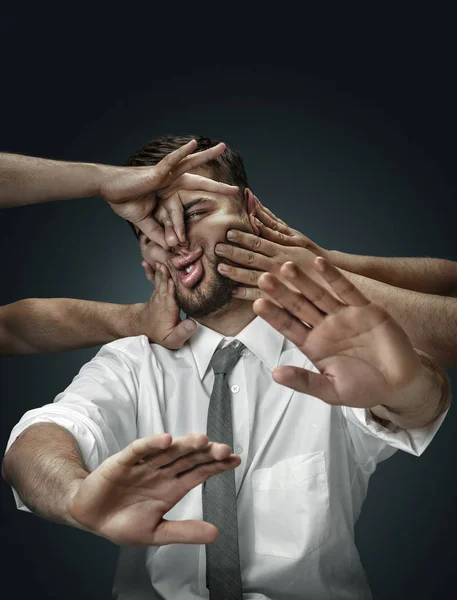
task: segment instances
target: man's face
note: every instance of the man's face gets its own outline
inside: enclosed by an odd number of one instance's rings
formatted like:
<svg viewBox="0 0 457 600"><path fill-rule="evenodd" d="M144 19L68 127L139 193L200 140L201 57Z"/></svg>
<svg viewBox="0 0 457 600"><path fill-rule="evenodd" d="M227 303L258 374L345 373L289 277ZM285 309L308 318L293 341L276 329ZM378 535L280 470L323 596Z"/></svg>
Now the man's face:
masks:
<svg viewBox="0 0 457 600"><path fill-rule="evenodd" d="M240 209L239 201L232 197L214 193L195 191L186 191L182 196L188 245L177 247L167 253L166 263L175 285L176 302L188 317L199 317L211 315L227 310L232 300L233 282L219 273L216 266L223 260L216 255L214 250L217 243L227 243L226 232L231 228L252 232L246 208ZM155 244L140 236L140 243L143 259L154 265L153 251ZM210 176L207 170L199 169L192 172L204 176Z"/></svg>

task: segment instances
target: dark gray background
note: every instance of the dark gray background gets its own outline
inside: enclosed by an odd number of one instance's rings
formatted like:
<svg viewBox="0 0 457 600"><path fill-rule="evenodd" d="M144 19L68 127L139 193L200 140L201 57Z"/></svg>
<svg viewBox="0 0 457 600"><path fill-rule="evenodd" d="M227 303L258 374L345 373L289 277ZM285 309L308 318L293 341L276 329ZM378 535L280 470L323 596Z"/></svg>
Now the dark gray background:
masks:
<svg viewBox="0 0 457 600"><path fill-rule="evenodd" d="M264 13L251 17L229 5L216 5L193 20L176 5L173 16L139 14L132 4L116 15L83 14L66 6L66 13L32 13L23 6L1 9L0 33L2 60L0 109L0 150L53 158L120 164L138 147L156 135L187 132L219 138L242 152L254 192L283 219L325 247L355 253L394 256L431 256L457 260L455 237L456 199L456 137L455 46L447 26L451 15L410 14L400 15L359 14L356 19L344 14L313 15ZM399 453L381 465L372 480L355 535L376 600L404 598L424 599L448 597L454 587L457 485L454 470L457 424L454 406L434 441L421 458ZM0 212L0 248L2 259L0 305L25 297L71 297L127 303L146 299L151 290L142 273L136 242L125 224L99 199L83 199ZM1 481L1 535L3 546L1 597L30 598L109 598L117 551L105 540L16 511L9 487ZM1 398L0 441L5 447L11 429L25 411L51 401L97 351L92 349L57 355L10 358L0 361ZM454 389L457 383L455 372L450 372Z"/></svg>

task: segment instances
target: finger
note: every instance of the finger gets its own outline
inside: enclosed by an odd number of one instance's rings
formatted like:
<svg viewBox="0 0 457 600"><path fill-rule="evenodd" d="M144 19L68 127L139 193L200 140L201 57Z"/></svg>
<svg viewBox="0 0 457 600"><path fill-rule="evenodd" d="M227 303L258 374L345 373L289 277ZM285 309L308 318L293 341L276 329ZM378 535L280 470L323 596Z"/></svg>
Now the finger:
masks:
<svg viewBox="0 0 457 600"><path fill-rule="evenodd" d="M155 166L156 168L155 170L163 171L165 173L172 170L177 165L182 161L190 154L194 151L197 146L197 141L193 139L167 155Z"/></svg>
<svg viewBox="0 0 457 600"><path fill-rule="evenodd" d="M292 231L291 228L276 218L274 218L267 213L264 209L260 203L256 208L255 215L263 224L271 229L276 230L287 235L292 235Z"/></svg>
<svg viewBox="0 0 457 600"><path fill-rule="evenodd" d="M205 544L212 543L217 539L218 531L215 526L207 522L194 520L170 521L163 519L154 532L150 545L162 546L179 543L188 544Z"/></svg>
<svg viewBox="0 0 457 600"><path fill-rule="evenodd" d="M159 294L165 296L167 295L168 287L168 283L170 276L169 272L166 266L162 264L159 264L158 272L160 272L161 278L159 289Z"/></svg>
<svg viewBox="0 0 457 600"><path fill-rule="evenodd" d="M207 436L201 433L193 433L179 438L175 438L172 445L167 449L159 454L155 453L153 455L145 457L146 462L151 462L156 467L162 467L173 462L179 458L193 452L200 450L208 445L208 440Z"/></svg>
<svg viewBox="0 0 457 600"><path fill-rule="evenodd" d="M184 456L169 464L162 467L162 471L172 476L188 471L200 465L215 461L222 461L228 458L231 454L231 449L228 445L210 442L204 450L191 453Z"/></svg>
<svg viewBox="0 0 457 600"><path fill-rule="evenodd" d="M151 216L148 216L141 220L134 223L145 235L148 239L157 244L161 246L163 249L168 250L167 244L165 240L165 236L164 231L160 224Z"/></svg>
<svg viewBox="0 0 457 600"><path fill-rule="evenodd" d="M178 243L186 243L186 236L184 220L184 209L178 192L163 201L163 203L171 221L171 225L178 241ZM174 247L174 245L169 243L170 241L165 233L165 238L170 246Z"/></svg>
<svg viewBox="0 0 457 600"><path fill-rule="evenodd" d="M258 284L260 289L265 292L285 309L289 313L301 321L306 323L312 327L316 327L323 320L324 316L320 310L319 310L300 293L287 287L285 284L272 274L267 273L260 278Z"/></svg>
<svg viewBox="0 0 457 600"><path fill-rule="evenodd" d="M371 302L356 288L354 284L347 279L339 270L325 259L321 257L317 257L314 263L314 266L316 270L331 287L342 301L351 306L365 306Z"/></svg>
<svg viewBox="0 0 457 600"><path fill-rule="evenodd" d="M184 344L197 330L197 326L195 322L190 319L185 319L178 324L173 330L162 342L165 347L169 349L174 350L181 348Z"/></svg>
<svg viewBox="0 0 457 600"><path fill-rule="evenodd" d="M165 450L172 444L172 435L165 433L135 440L119 453L113 456L116 460L116 461L124 466L131 466L135 465L146 456L152 456Z"/></svg>
<svg viewBox="0 0 457 600"><path fill-rule="evenodd" d="M234 298L238 298L243 300L254 301L261 298L266 298L267 296L263 291L256 287L250 287L241 286L234 288L232 293Z"/></svg>
<svg viewBox="0 0 457 600"><path fill-rule="evenodd" d="M144 246L144 251L147 255L147 261L151 266L156 262L163 263L161 264L166 264L168 259L168 255L167 251L157 244L152 242L150 242Z"/></svg>
<svg viewBox="0 0 457 600"><path fill-rule="evenodd" d="M275 300L270 297L263 291L256 287L252 287L238 286L233 289L232 294L234 298L238 298L243 300L247 300L253 302L258 299L267 298L271 301L278 306L280 306Z"/></svg>
<svg viewBox="0 0 457 600"><path fill-rule="evenodd" d="M264 271L270 271L274 263L270 258L251 250L247 250L229 244L219 243L215 247L215 252L218 256L247 267L258 269Z"/></svg>
<svg viewBox="0 0 457 600"><path fill-rule="evenodd" d="M162 280L162 273L160 269L160 264L156 263L156 268L154 282L155 287L155 291L156 293L160 293L160 289Z"/></svg>
<svg viewBox="0 0 457 600"><path fill-rule="evenodd" d="M155 287L155 271L151 266L150 264L145 261L142 261L141 264L145 272L146 277L150 283L154 285Z"/></svg>
<svg viewBox="0 0 457 600"><path fill-rule="evenodd" d="M298 347L304 346L311 329L304 324L288 312L268 299L262 299L254 301L253 308L254 313L261 317Z"/></svg>
<svg viewBox="0 0 457 600"><path fill-rule="evenodd" d="M306 298L310 302L317 308L324 313L329 314L333 314L337 312L345 305L326 289L312 279L294 263L289 261L283 264L280 270L280 276L293 284ZM283 304L281 300L279 301Z"/></svg>
<svg viewBox="0 0 457 600"><path fill-rule="evenodd" d="M233 195L237 193L239 189L237 186L232 185L211 179L211 178L189 173L184 173L179 180L179 188L189 190L198 190L227 195Z"/></svg>
<svg viewBox="0 0 457 600"><path fill-rule="evenodd" d="M228 229L226 236L227 240L231 242L265 256L271 257L276 255L279 249L272 243L250 233L244 232L234 229Z"/></svg>
<svg viewBox="0 0 457 600"><path fill-rule="evenodd" d="M230 457L222 461L216 461L201 465L180 475L179 479L181 483L185 488L188 491L199 485L211 477L225 471L235 469L241 462L241 458L237 455L231 454Z"/></svg>
<svg viewBox="0 0 457 600"><path fill-rule="evenodd" d="M226 145L222 142L206 150L195 153L183 159L177 167L175 171L176 175L180 175L188 171L193 170L216 158L225 151Z"/></svg>
<svg viewBox="0 0 457 600"><path fill-rule="evenodd" d="M330 380L326 376L298 367L286 366L282 366L274 369L272 374L275 381L280 384L288 387L302 393L316 397L330 404L339 404L338 397Z"/></svg>
<svg viewBox="0 0 457 600"><path fill-rule="evenodd" d="M246 285L257 286L258 279L263 273L263 271L259 271L240 268L236 267L223 263L219 263L217 268L219 273L235 282L242 283Z"/></svg>
<svg viewBox="0 0 457 600"><path fill-rule="evenodd" d="M262 238L271 242L285 246L298 246L298 240L290 235L284 233L278 230L274 230L266 226L257 218L255 218L255 223L259 230L260 234Z"/></svg>

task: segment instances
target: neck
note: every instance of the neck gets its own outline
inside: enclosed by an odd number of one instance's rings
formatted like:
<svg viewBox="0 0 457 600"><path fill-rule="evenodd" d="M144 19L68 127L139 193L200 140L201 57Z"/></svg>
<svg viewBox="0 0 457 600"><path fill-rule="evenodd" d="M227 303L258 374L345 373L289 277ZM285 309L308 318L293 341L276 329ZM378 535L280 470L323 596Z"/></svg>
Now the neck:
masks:
<svg viewBox="0 0 457 600"><path fill-rule="evenodd" d="M235 336L247 326L256 316L252 308L253 303L251 302L235 298L233 298L229 306L223 308L215 314L204 317L195 318L195 320L205 326L227 337L231 337Z"/></svg>

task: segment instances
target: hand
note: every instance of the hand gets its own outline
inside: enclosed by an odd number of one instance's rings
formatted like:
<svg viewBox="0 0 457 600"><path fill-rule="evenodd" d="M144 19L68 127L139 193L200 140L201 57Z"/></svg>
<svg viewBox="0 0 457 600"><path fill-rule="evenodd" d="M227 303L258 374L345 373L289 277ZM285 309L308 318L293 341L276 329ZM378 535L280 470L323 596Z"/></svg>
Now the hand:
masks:
<svg viewBox="0 0 457 600"><path fill-rule="evenodd" d="M322 258L315 258L315 269L330 286L338 298L333 296L292 263L285 263L280 270L280 276L291 283L299 292L290 290L272 274L264 274L258 280L259 287L280 304L282 308L265 299L257 300L253 305L254 312L261 317L296 345L314 363L320 374L296 367L278 367L273 372L274 380L293 389L317 397L330 404L368 408L383 405L392 410L403 410L424 393L424 369L408 337L398 324L385 310L369 301L362 293L333 266Z"/></svg>
<svg viewBox="0 0 457 600"><path fill-rule="evenodd" d="M243 284L234 290L234 297L252 301L259 298L266 297L265 293L257 287L259 277L265 272L278 274L283 263L290 261L295 262L313 278L318 280L319 276L312 267L316 256L304 247L292 246L283 246L278 243L262 239L252 234L233 229L227 232L227 237L229 244L218 243L215 248L215 252L219 257L227 259L231 264L223 263L218 264L218 271L233 281ZM241 268L233 264L234 263L249 268Z"/></svg>
<svg viewBox="0 0 457 600"><path fill-rule="evenodd" d="M175 288L168 269L164 264L156 263L155 272L149 264L143 261L142 265L145 270L147 278L155 287L154 292L146 303L138 305L133 305L135 310L135 330L138 335L147 335L150 341L161 345L172 350L180 348L191 336L197 329L196 323L190 319L181 320L179 308L176 303L174 293Z"/></svg>
<svg viewBox="0 0 457 600"><path fill-rule="evenodd" d="M224 152L225 144L221 143L207 150L192 154L197 144L195 139L164 157L157 165L146 167L111 167L107 172L106 180L100 187L99 195L105 199L117 214L136 225L147 237L167 250L169 245L176 245L179 240L182 244L186 241L182 206L179 196L179 189L196 189L233 195L237 193L238 188L208 178L186 173L212 160ZM165 231L151 215L159 197L167 210L168 215Z"/></svg>
<svg viewBox="0 0 457 600"><path fill-rule="evenodd" d="M285 222L274 215L272 211L262 205L257 197L254 195L256 202L256 209L254 214L255 218L255 223L259 230L261 237L284 246L297 246L305 249L317 256L322 256L328 259L328 251L318 245L309 238L300 232L289 227Z"/></svg>
<svg viewBox="0 0 457 600"><path fill-rule="evenodd" d="M190 434L172 441L172 435L162 434L136 440L120 452L107 459L81 482L70 504L70 514L79 525L120 545L151 545L158 546L176 543L204 544L214 542L217 536L217 528L212 524L201 521L167 521L162 517L191 490L212 476L240 465L240 457L230 453L229 446L210 442L204 434Z"/></svg>

